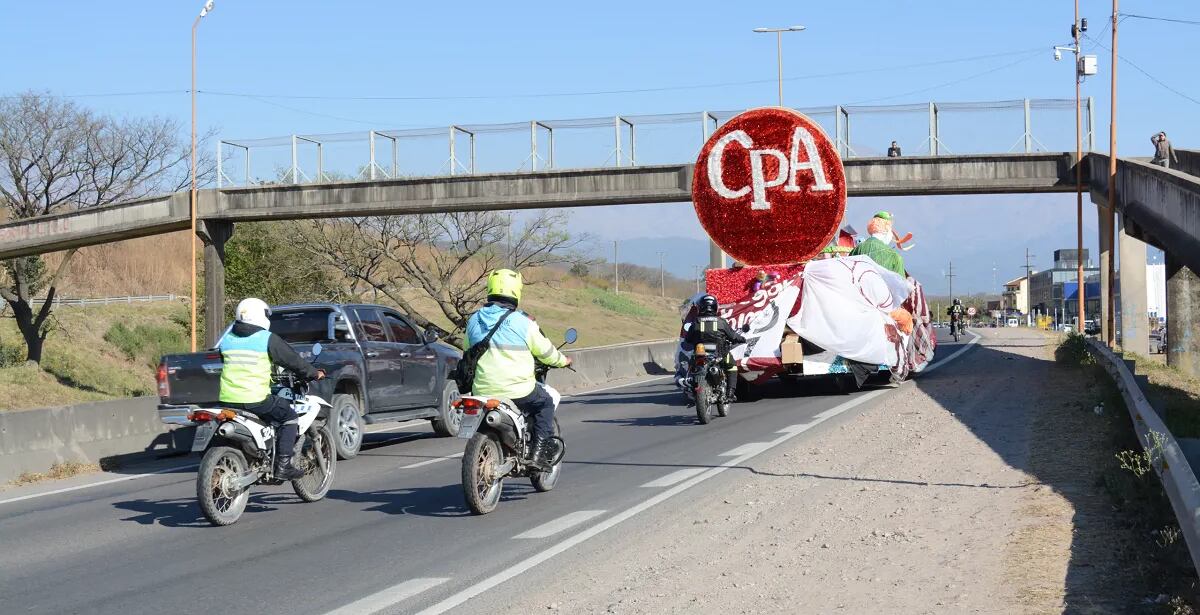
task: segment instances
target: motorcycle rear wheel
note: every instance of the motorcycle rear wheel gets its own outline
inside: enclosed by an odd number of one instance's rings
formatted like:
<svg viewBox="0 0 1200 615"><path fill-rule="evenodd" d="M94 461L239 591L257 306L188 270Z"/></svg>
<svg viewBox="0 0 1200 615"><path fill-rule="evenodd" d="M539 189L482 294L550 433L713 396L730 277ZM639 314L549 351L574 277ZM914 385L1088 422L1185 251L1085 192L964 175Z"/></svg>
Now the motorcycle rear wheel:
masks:
<svg viewBox="0 0 1200 615"><path fill-rule="evenodd" d="M293 489L299 498L307 502L314 502L323 499L330 489L334 478L337 455L332 433L328 425L317 428L315 436L308 436L301 450L299 462L305 471L305 476L291 481ZM317 458L318 454L323 459L326 470L322 471L321 466Z"/></svg>
<svg viewBox="0 0 1200 615"><path fill-rule="evenodd" d="M712 409L709 401L711 385L702 373L697 376L697 385L695 393L696 409L698 419L700 424L704 425L710 423L712 416Z"/></svg>
<svg viewBox="0 0 1200 615"><path fill-rule="evenodd" d="M494 437L485 432L477 432L468 442L463 458L462 473L462 484L468 508L476 515L483 515L491 512L498 506L503 488L503 477L494 477L495 469L503 463L503 449Z"/></svg>
<svg viewBox="0 0 1200 615"><path fill-rule="evenodd" d="M214 525L224 526L236 523L245 509L249 495L248 488L232 494L226 490L229 482L245 474L248 470L248 464L242 452L234 448L223 446L215 446L208 449L203 456L198 472L196 486L198 499L204 516Z"/></svg>
<svg viewBox="0 0 1200 615"><path fill-rule="evenodd" d="M541 492L547 492L553 489L556 485L561 475L562 459L560 458L550 471L534 471L530 476L531 483L536 491ZM561 433L557 418L554 419L554 435L561 438Z"/></svg>

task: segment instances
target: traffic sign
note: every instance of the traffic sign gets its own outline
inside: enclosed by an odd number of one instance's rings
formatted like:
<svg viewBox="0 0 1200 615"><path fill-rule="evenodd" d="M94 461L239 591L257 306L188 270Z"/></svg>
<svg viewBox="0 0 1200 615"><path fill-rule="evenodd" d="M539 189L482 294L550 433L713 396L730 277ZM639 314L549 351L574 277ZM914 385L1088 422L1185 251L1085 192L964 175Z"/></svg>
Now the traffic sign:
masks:
<svg viewBox="0 0 1200 615"><path fill-rule="evenodd" d="M967 315L971 317L975 316L977 312L976 307L972 306L967 308Z"/></svg>
<svg viewBox="0 0 1200 615"><path fill-rule="evenodd" d="M844 170L835 145L814 121L795 111L779 107L753 109L737 115L715 131L701 150L695 166L692 189L692 199L699 221L712 240L733 258L748 266L802 262L810 259L826 247L841 225L846 203L846 183Z"/></svg>

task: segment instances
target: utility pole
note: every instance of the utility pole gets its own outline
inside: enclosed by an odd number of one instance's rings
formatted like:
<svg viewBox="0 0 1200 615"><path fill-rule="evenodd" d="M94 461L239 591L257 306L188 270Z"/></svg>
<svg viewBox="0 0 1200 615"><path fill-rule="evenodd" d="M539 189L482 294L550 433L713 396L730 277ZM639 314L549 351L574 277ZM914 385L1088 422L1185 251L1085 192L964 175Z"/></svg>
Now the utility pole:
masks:
<svg viewBox="0 0 1200 615"><path fill-rule="evenodd" d="M1026 274L1027 286L1031 285L1031 281L1032 271L1033 267L1031 263L1031 259L1036 255L1031 254L1028 248L1026 248L1025 260L1025 264L1023 268L1026 270Z"/></svg>
<svg viewBox="0 0 1200 615"><path fill-rule="evenodd" d="M1110 118L1109 170L1108 187L1108 211L1105 215L1103 238L1109 257L1106 264L1107 282L1107 309L1106 326L1108 335L1106 341L1110 348L1115 348L1115 305L1114 296L1115 286L1114 282L1115 272L1114 260L1115 254L1115 192L1117 169L1117 96L1117 84L1119 0L1113 0L1112 7Z"/></svg>
<svg viewBox="0 0 1200 615"><path fill-rule="evenodd" d="M957 276L953 271L953 264L951 260L949 263L949 268L946 276L949 282L949 286L948 290L950 297L952 303L954 298L953 291L953 278Z"/></svg>
<svg viewBox="0 0 1200 615"><path fill-rule="evenodd" d="M696 286L696 293L700 293L700 267L697 265L693 265L694 271L694 278Z"/></svg>
<svg viewBox="0 0 1200 615"><path fill-rule="evenodd" d="M613 260L614 268L614 293L619 295L619 275L618 252L618 241L614 240L613 243L614 250L613 252L614 256Z"/></svg>
<svg viewBox="0 0 1200 615"><path fill-rule="evenodd" d="M1085 287L1083 253L1083 195L1082 172L1081 107L1081 82L1082 72L1080 49L1080 42L1081 26L1079 12L1079 0L1075 0L1074 7L1075 15L1072 29L1074 37L1075 58L1076 62L1075 73L1075 116L1076 138L1076 182L1077 204L1077 288L1078 310L1077 333L1082 333L1083 325L1085 318Z"/></svg>
<svg viewBox="0 0 1200 615"><path fill-rule="evenodd" d="M659 250L658 254L660 257L660 297L665 297L665 285L664 262L665 252Z"/></svg>

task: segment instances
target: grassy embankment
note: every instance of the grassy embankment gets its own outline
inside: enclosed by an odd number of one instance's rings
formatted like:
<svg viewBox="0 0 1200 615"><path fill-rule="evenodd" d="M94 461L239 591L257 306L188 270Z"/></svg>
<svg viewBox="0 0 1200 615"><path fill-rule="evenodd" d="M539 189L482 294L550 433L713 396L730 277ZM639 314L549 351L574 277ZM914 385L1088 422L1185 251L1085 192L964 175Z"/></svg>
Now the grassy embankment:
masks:
<svg viewBox="0 0 1200 615"><path fill-rule="evenodd" d="M0 411L154 394L154 369L162 352L179 352L187 347L186 325L188 317L186 303L158 303L60 308L55 311L54 328L47 340L42 368L24 364L23 345L10 314L0 317ZM601 287L601 281L568 277L552 284L527 285L522 307L536 317L547 336L560 341L567 327L579 329L578 347L667 338L678 334L678 299L657 297L649 288L637 287L618 296ZM76 256L59 296L88 297L186 293L188 267L186 237L177 234L85 249ZM416 301L429 314L437 313L428 302Z"/></svg>

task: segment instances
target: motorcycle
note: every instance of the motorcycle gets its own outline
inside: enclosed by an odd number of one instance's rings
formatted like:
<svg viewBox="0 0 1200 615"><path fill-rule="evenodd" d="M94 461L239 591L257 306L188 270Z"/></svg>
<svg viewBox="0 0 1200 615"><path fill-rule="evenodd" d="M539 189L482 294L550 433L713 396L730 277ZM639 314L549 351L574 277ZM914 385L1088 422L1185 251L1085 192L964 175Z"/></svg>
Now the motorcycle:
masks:
<svg viewBox="0 0 1200 615"><path fill-rule="evenodd" d="M557 419L554 420L554 438L559 444L559 454L549 470L540 470L532 464L532 418L521 411L510 400L468 395L453 403L462 414L462 421L458 437L468 440L462 460L462 484L466 501L471 511L478 515L490 513L499 505L505 478L528 477L537 492L547 492L555 487L560 477L565 448ZM540 364L535 367L536 386L542 387L552 398L556 411L561 400L561 394L545 382L550 367ZM559 348L577 341L577 330L571 328L566 331L564 343Z"/></svg>
<svg viewBox="0 0 1200 615"><path fill-rule="evenodd" d="M711 420L714 407L718 417L728 417L730 403L728 399L725 370L720 359L723 355L716 344L697 344L689 362L688 379L690 397L696 408L697 416L700 424L708 424Z"/></svg>
<svg viewBox="0 0 1200 615"><path fill-rule="evenodd" d="M185 425L195 425L196 431L191 451L204 452L197 475L196 492L203 514L214 525L223 526L236 523L246 508L251 487L258 484L281 485L284 481L273 476L277 424L265 422L254 414L227 408L195 408L188 413ZM308 381L288 374L278 374L273 392L278 396L292 400L292 408L297 412L299 433L294 454L295 463L305 472L303 476L291 481L292 489L305 503L324 499L333 482L336 460L333 436L326 416L321 416L323 410L333 407L326 400L308 393ZM320 343L313 346L314 359L321 351Z"/></svg>

